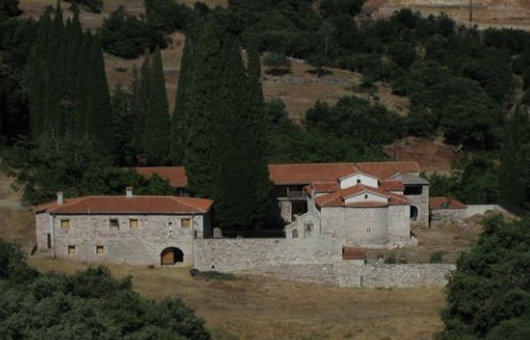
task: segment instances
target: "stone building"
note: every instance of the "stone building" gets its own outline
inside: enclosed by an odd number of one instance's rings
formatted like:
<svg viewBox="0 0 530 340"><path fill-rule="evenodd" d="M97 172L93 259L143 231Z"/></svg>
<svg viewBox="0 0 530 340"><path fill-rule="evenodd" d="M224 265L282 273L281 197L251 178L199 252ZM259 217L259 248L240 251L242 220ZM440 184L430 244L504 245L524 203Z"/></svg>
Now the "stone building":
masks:
<svg viewBox="0 0 530 340"><path fill-rule="evenodd" d="M128 188L125 196L91 196L63 199L62 194L58 194L57 201L41 205L36 210L36 234L38 251L57 257L65 257L90 263L97 262L108 262L147 265L173 265L179 263L193 265L193 255L194 239L210 238L212 234L209 212L212 205L212 200L172 196L134 196L132 189Z"/></svg>

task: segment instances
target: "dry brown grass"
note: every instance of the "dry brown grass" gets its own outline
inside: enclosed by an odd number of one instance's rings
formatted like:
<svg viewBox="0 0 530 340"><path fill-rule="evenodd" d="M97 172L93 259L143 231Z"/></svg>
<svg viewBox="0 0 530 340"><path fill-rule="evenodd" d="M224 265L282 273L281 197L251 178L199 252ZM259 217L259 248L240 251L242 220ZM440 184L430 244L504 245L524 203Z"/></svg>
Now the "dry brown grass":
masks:
<svg viewBox="0 0 530 340"><path fill-rule="evenodd" d="M189 268L152 268L121 265L108 265L113 274L119 277L131 275L135 289L146 298L158 299L166 297L179 297L196 310L197 314L206 320L207 326L216 339L398 339L431 339L433 333L441 329L442 324L437 312L444 306L444 296L440 289L346 289L280 281L256 276L246 276L234 281L198 281L189 276ZM87 268L86 264L41 257L29 257L29 263L41 271L52 271L70 273Z"/></svg>

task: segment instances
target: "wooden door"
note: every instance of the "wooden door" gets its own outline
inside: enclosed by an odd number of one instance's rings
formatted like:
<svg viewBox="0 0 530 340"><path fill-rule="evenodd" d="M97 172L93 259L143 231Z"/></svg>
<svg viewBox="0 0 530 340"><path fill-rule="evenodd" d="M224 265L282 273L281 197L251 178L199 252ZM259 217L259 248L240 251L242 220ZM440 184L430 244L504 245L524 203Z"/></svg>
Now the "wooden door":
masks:
<svg viewBox="0 0 530 340"><path fill-rule="evenodd" d="M171 250L169 250L162 254L162 265L173 265L175 262L174 256L174 252Z"/></svg>

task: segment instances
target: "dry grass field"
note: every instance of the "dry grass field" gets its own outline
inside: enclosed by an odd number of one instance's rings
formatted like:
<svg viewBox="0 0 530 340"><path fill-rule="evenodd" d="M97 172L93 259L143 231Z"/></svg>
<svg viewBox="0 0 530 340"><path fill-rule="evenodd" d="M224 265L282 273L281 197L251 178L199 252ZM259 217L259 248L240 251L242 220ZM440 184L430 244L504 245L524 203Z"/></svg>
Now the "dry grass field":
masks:
<svg viewBox="0 0 530 340"><path fill-rule="evenodd" d="M131 276L136 291L146 298L159 299L166 297L179 297L196 310L197 314L206 320L206 324L215 339L361 339L380 340L408 339L412 340L431 339L433 333L440 330L442 325L438 312L444 305L444 295L440 289L346 289L280 281L256 276L238 277L236 281L197 280L189 275L189 268L152 268L121 265L108 265L109 269L118 277ZM39 270L71 273L87 268L86 264L41 257L29 257L29 263Z"/></svg>

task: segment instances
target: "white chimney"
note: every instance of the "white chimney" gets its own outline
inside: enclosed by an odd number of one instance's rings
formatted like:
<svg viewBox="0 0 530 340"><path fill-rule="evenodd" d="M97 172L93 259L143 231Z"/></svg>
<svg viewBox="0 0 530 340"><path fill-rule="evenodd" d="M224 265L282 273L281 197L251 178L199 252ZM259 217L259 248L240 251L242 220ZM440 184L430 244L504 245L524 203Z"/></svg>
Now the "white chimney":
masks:
<svg viewBox="0 0 530 340"><path fill-rule="evenodd" d="M129 198L133 197L133 187L126 187L126 197Z"/></svg>
<svg viewBox="0 0 530 340"><path fill-rule="evenodd" d="M57 192L57 203L58 205L62 205L64 202L63 197L63 193L61 192Z"/></svg>

